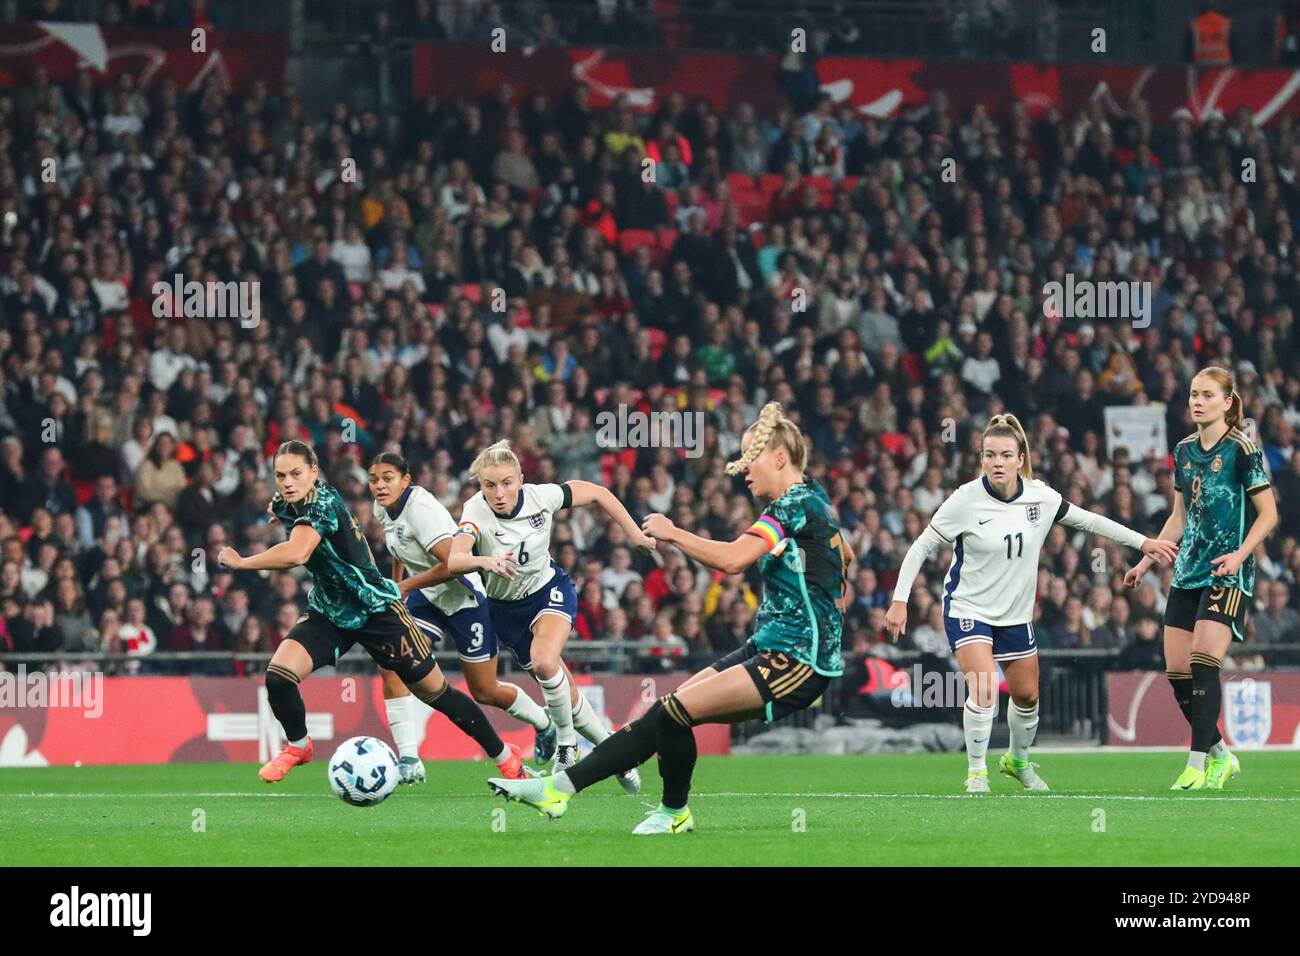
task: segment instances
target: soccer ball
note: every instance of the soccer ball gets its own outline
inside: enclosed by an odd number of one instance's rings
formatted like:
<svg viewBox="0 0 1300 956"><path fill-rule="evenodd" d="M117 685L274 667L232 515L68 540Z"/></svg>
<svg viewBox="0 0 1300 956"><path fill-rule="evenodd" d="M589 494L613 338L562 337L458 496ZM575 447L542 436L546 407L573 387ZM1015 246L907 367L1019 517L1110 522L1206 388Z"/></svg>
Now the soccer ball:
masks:
<svg viewBox="0 0 1300 956"><path fill-rule="evenodd" d="M329 781L335 793L347 804L363 807L372 806L383 801L394 792L399 782L398 759L388 744L374 737L358 736L349 739L339 746L330 760L328 770Z"/></svg>

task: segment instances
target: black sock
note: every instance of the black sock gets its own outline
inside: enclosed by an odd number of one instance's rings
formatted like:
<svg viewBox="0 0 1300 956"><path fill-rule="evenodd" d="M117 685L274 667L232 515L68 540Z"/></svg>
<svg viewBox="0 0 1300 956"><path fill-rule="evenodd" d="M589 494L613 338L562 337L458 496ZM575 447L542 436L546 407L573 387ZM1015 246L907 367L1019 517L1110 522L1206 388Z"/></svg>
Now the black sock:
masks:
<svg viewBox="0 0 1300 956"><path fill-rule="evenodd" d="M288 740L300 740L307 735L305 706L299 690L299 678L291 671L276 664L268 664L265 681L269 704L273 713L282 726Z"/></svg>
<svg viewBox="0 0 1300 956"><path fill-rule="evenodd" d="M662 804L678 811L687 806L693 772L697 757L697 748L692 728L694 721L672 693L662 699L663 704L658 721L657 750L659 757L659 767L663 785Z"/></svg>
<svg viewBox="0 0 1300 956"><path fill-rule="evenodd" d="M1192 739L1191 750L1195 752L1207 752L1220 738L1217 727L1221 711L1222 691L1220 676L1220 661L1206 654L1193 653L1191 660L1193 679L1192 724Z"/></svg>
<svg viewBox="0 0 1300 956"><path fill-rule="evenodd" d="M1189 728L1193 726L1193 698L1194 682L1192 672L1175 672L1169 671L1166 675L1172 687L1178 707L1187 721ZM1210 746L1220 741L1221 737L1216 724Z"/></svg>
<svg viewBox="0 0 1300 956"><path fill-rule="evenodd" d="M608 777L625 772L639 766L655 753L658 745L658 718L663 709L663 700L659 700L640 718L626 725L597 745L589 755L564 772L578 792Z"/></svg>
<svg viewBox="0 0 1300 956"><path fill-rule="evenodd" d="M470 697L445 683L442 690L436 694L427 694L412 688L413 693L432 708L448 717L462 732L476 741L493 761L502 751L505 745L477 703Z"/></svg>

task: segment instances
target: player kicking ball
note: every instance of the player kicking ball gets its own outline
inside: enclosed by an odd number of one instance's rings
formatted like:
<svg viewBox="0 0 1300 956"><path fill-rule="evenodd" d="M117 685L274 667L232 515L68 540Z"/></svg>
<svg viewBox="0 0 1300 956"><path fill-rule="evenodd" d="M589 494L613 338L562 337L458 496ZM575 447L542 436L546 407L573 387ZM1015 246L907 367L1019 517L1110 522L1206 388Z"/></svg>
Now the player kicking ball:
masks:
<svg viewBox="0 0 1300 956"><path fill-rule="evenodd" d="M218 564L237 570L283 570L304 565L315 580L307 599L308 610L279 645L267 667L266 684L269 703L288 740L282 752L262 766L258 775L269 784L281 781L294 767L311 761L314 749L307 733L305 707L298 685L317 668L334 665L354 644L360 643L380 667L390 670L422 701L448 717L459 729L477 742L507 778L525 775L520 756L504 744L473 699L451 687L436 663L430 643L401 602L399 587L380 573L361 530L338 491L320 479L317 453L304 442L288 441L279 446L273 460L277 490L269 510L289 531L289 539L249 558L226 546L218 553Z"/></svg>
<svg viewBox="0 0 1300 956"><path fill-rule="evenodd" d="M1221 663L1233 641L1244 641L1246 609L1254 589L1255 551L1278 524L1278 510L1260 449L1241 431L1242 405L1230 372L1210 366L1193 377L1188 404L1198 430L1175 446L1174 505L1160 536L1182 541L1165 610L1164 647L1167 673L1176 701L1192 732L1187 763L1171 790L1219 790L1240 772L1240 760L1227 749L1217 728L1222 706ZM1125 576L1125 587L1135 588L1151 563L1145 557ZM1247 522L1248 504L1255 517Z"/></svg>
<svg viewBox="0 0 1300 956"><path fill-rule="evenodd" d="M771 500L755 523L732 542L705 539L678 528L665 515L649 515L642 524L646 533L659 541L673 544L691 558L728 574L739 574L757 561L766 586L755 620L755 633L745 645L689 678L676 691L657 700L646 713L600 744L578 764L551 775L523 781L495 779L488 782L495 792L533 807L552 820L564 815L573 796L607 777L626 772L658 753L663 789L661 802L633 832L639 835L686 833L696 826L687 802L696 759L695 724L734 723L763 717L769 722L806 708L819 699L832 678L842 673L841 647L842 617L837 602L842 597L848 556L830 500L817 482L805 479L806 444L797 426L782 414L779 402L766 404L759 419L742 437L742 458L727 465L727 474L744 474L753 495Z"/></svg>
<svg viewBox="0 0 1300 956"><path fill-rule="evenodd" d="M968 685L963 717L968 764L965 788L968 793L990 792L986 759L988 741L998 707L998 663L1005 672L1011 698L1008 714L1011 750L1002 756L998 768L1031 791L1050 789L1028 757L1039 722L1039 670L1033 624L1039 553L1053 525L1058 523L1138 548L1153 560L1172 561L1179 550L1173 542L1149 538L1114 521L1065 502L1057 491L1033 476L1028 442L1022 426L1014 415L994 415L982 435L981 477L960 486L938 509L904 558L885 625L895 642L906 630L908 603L918 571L945 543L952 548L952 560L945 579L942 609L947 637Z"/></svg>

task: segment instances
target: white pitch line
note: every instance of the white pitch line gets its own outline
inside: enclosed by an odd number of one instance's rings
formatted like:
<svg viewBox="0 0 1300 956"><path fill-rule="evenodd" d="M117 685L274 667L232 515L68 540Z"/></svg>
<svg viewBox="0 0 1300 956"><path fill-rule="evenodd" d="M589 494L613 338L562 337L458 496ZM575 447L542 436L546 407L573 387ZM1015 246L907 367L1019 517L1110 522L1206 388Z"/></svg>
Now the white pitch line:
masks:
<svg viewBox="0 0 1300 956"><path fill-rule="evenodd" d="M780 793L723 792L719 793L692 793L692 797L722 797L729 798L752 797L764 797L788 799L831 798L842 799L942 799L975 800L993 797L1033 800L1060 799L1079 799L1097 801L1115 800L1138 801L1189 801L1197 798L1165 796L1055 793L955 794L831 792L805 793L790 792ZM1274 802L1300 802L1300 796L1206 796L1215 801Z"/></svg>
<svg viewBox="0 0 1300 956"><path fill-rule="evenodd" d="M1028 800L1154 801L1189 802L1197 798L1186 796L1054 793L950 794L845 792L718 792L712 793L698 792L691 795L698 798L846 799L901 799L974 800L996 798L1008 798ZM0 793L0 800L7 798L40 798L47 799L70 798L194 799L223 798L300 798L335 799L333 794L315 793L202 792L198 793L156 792L152 793L70 792ZM1300 802L1300 796L1206 796L1204 800L1244 802ZM454 799L491 795L476 793L439 795L436 799ZM593 794L614 798L615 794Z"/></svg>

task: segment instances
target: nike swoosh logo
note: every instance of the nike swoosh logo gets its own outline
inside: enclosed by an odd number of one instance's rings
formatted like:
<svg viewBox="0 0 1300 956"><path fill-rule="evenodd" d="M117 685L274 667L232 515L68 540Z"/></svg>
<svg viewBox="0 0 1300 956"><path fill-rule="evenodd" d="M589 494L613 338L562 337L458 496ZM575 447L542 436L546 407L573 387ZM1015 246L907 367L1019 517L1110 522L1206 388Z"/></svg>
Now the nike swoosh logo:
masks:
<svg viewBox="0 0 1300 956"><path fill-rule="evenodd" d="M494 536L498 538L504 538L505 536L504 532L496 531L498 532L494 532Z"/></svg>
<svg viewBox="0 0 1300 956"><path fill-rule="evenodd" d="M989 521L993 520L991 519L985 519L978 522L981 526Z"/></svg>

